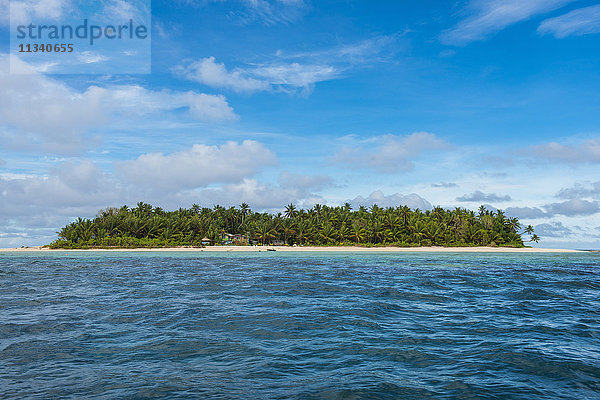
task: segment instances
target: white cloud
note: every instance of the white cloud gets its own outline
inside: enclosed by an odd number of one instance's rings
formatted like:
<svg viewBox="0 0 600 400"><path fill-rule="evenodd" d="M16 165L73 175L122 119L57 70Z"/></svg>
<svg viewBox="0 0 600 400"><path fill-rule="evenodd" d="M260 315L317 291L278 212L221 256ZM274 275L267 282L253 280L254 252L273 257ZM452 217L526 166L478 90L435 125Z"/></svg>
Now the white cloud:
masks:
<svg viewBox="0 0 600 400"><path fill-rule="evenodd" d="M552 142L536 146L533 146L525 151L527 154L531 154L539 158L555 162L560 162L576 164L587 163L600 163L600 140L596 139L592 139L585 142L568 145L560 144L556 142Z"/></svg>
<svg viewBox="0 0 600 400"><path fill-rule="evenodd" d="M69 161L58 165L45 176L10 175L0 174L0 221L4 235L0 237L0 247L46 244L57 238L55 232L78 216L93 217L99 209L123 204L124 189L98 166L89 161Z"/></svg>
<svg viewBox="0 0 600 400"><path fill-rule="evenodd" d="M212 183L227 182L238 182L247 176L252 175L259 169L276 163L276 156L260 143L251 140L247 140L239 144L233 141L220 146L209 146L198 144L194 145L191 149L166 155L158 153L143 154L136 159L116 163L118 175L123 177L129 184L144 186L157 190L172 189L190 189L205 186Z"/></svg>
<svg viewBox="0 0 600 400"><path fill-rule="evenodd" d="M212 121L233 120L237 118L232 109L227 102L225 97L221 95L211 95L192 92L176 92L168 90L152 91L137 85L123 85L104 88L92 86L88 90L93 91L103 100L104 106L115 112L143 116L165 111L187 108L189 116L199 121Z"/></svg>
<svg viewBox="0 0 600 400"><path fill-rule="evenodd" d="M89 51L84 51L77 55L77 59L81 62L87 64L102 62L110 60L109 59L109 58L101 54L95 52Z"/></svg>
<svg viewBox="0 0 600 400"><path fill-rule="evenodd" d="M326 201L321 197L313 194L303 189L299 189L291 187L284 187L263 183L255 179L246 179L237 183L228 184L218 188L209 188L184 194L186 197L199 204L220 204L226 206L231 206L238 205L243 202L247 203L255 210L281 211L284 205L291 203L304 207L318 203L324 204Z"/></svg>
<svg viewBox="0 0 600 400"><path fill-rule="evenodd" d="M465 45L472 42L486 39L491 35L502 30L511 25L554 10L562 7L575 0L471 0L469 4L463 11L467 16L452 28L442 33L440 37L443 43L454 45Z"/></svg>
<svg viewBox="0 0 600 400"><path fill-rule="evenodd" d="M101 14L97 17L101 20L113 23L120 21L129 21L130 19L136 22L141 23L149 21L150 14L150 10L145 7L145 1L119 0L104 0L102 6Z"/></svg>
<svg viewBox="0 0 600 400"><path fill-rule="evenodd" d="M225 88L240 92L250 92L274 90L294 91L298 89L310 90L315 83L336 78L337 70L331 66L294 63L282 64L274 64L228 70L223 63L217 63L214 57L209 57L191 63L186 66L177 66L173 70L176 74L197 82L216 88Z"/></svg>
<svg viewBox="0 0 600 400"><path fill-rule="evenodd" d="M105 175L101 168L99 166L88 160L84 160L80 162L75 162L70 160L61 164L59 167L52 171L57 178L68 187L74 190L91 193L95 193L98 188L98 182L100 182L104 179Z"/></svg>
<svg viewBox="0 0 600 400"><path fill-rule="evenodd" d="M337 58L345 58L351 61L358 61L362 62L368 59L379 56L383 49L395 43L399 34L392 35L386 35L378 36L362 40L358 42L346 45L343 45L337 48L332 49L329 53Z"/></svg>
<svg viewBox="0 0 600 400"><path fill-rule="evenodd" d="M70 11L71 5L70 1L66 0L0 0L0 15L2 15L2 24L9 25L8 17L9 3L10 5L10 18L13 23L20 24L32 22L34 20L57 20ZM6 13L1 12L6 10Z"/></svg>
<svg viewBox="0 0 600 400"><path fill-rule="evenodd" d="M488 194L482 192L477 190L470 194L466 194L457 198L456 200L462 202L504 202L511 201L511 197L508 195L498 195L494 193Z"/></svg>
<svg viewBox="0 0 600 400"><path fill-rule="evenodd" d="M407 206L413 209L427 210L432 208L431 203L415 193L404 195L397 193L386 196L381 190L376 190L367 197L359 196L351 200L344 201L350 203L355 210L361 206L369 207L376 204L380 207L390 207Z"/></svg>
<svg viewBox="0 0 600 400"><path fill-rule="evenodd" d="M209 207L214 205L233 206L245 202L257 210L280 211L285 204L293 203L303 207L311 206L316 203L325 203L325 199L311 192L328 183L326 177L314 177L296 174L283 174L279 185L264 183L250 177L259 170L275 162L275 156L259 142L246 141L241 143L226 143L220 146L197 145L187 150L167 155L157 154L148 154L126 162L116 163L114 173L110 173L88 160L80 161L68 160L57 165L44 176L37 176L13 174L0 174L0 223L3 227L3 234L0 238L0 247L45 244L56 238L55 232L76 217L92 217L101 209L135 204L141 200L166 209L188 207L194 203Z"/></svg>
<svg viewBox="0 0 600 400"><path fill-rule="evenodd" d="M212 87L225 88L231 89L238 92L250 92L263 90L267 90L271 87L268 82L249 77L247 72L241 69L235 69L229 72L223 63L217 63L214 57L208 57L192 63L185 67L179 65L173 70L177 73L189 79Z"/></svg>
<svg viewBox="0 0 600 400"><path fill-rule="evenodd" d="M548 218L560 215L570 217L594 215L600 212L600 205L598 201L589 201L581 199L573 199L565 201L547 204L540 207L509 207L505 210L507 215L527 219L533 219Z"/></svg>
<svg viewBox="0 0 600 400"><path fill-rule="evenodd" d="M535 233L543 239L544 237L563 238L570 236L574 232L569 227L565 226L562 222L556 221L551 221L553 222L535 225L534 229Z"/></svg>
<svg viewBox="0 0 600 400"><path fill-rule="evenodd" d="M219 121L236 119L236 116L224 96L203 94L193 92L153 91L137 85L126 85L106 87L90 86L82 91L74 89L59 81L32 70L29 65L12 56L10 64L18 70L27 71L27 74L8 74L8 57L0 55L0 129L0 138L5 145L30 150L40 150L64 154L77 152L85 148L84 141L86 134L91 128L101 126L105 128L110 125L111 118L120 115L126 115L128 119L137 116L145 116L186 109L190 118L201 121Z"/></svg>
<svg viewBox="0 0 600 400"><path fill-rule="evenodd" d="M383 172L389 173L394 172L405 172L414 169L413 160L423 153L434 150L439 150L448 148L449 146L444 140L440 139L433 134L425 132L417 132L406 136L390 135L379 136L364 141L358 145L345 146L330 159L335 163L340 163L345 164L354 168L369 168Z"/></svg>
<svg viewBox="0 0 600 400"><path fill-rule="evenodd" d="M50 216L54 214L63 217L79 213L86 214L97 211L98 207L104 207L114 199L117 191L112 186L108 176L97 166L89 161L70 162L60 165L47 176L0 177L0 218L11 218L15 217L26 218L30 216Z"/></svg>
<svg viewBox="0 0 600 400"><path fill-rule="evenodd" d="M600 181L595 181L597 182L592 182L588 185L584 185L580 183L577 183L573 186L569 188L564 188L560 190L556 197L563 199L571 199L589 197L595 199L600 199Z"/></svg>
<svg viewBox="0 0 600 400"><path fill-rule="evenodd" d="M200 94L190 91L183 93L169 93L169 97L175 100L175 104L177 104L177 99L183 107L188 107L190 116L195 119L201 121L216 121L235 120L239 118L234 112L232 107L230 107L224 95L212 95L201 93Z"/></svg>
<svg viewBox="0 0 600 400"><path fill-rule="evenodd" d="M311 90L316 83L340 78L345 71L362 64L371 64L389 59L394 52L393 45L398 43L398 38L403 34L393 34L373 37L356 42L312 51L287 53L278 49L274 58L265 62L247 65L242 67L229 68L223 63L217 62L214 57L207 57L199 60L189 61L185 64L174 67L173 72L178 76L216 88L225 88L239 92L276 91L295 92L299 90L306 92Z"/></svg>
<svg viewBox="0 0 600 400"><path fill-rule="evenodd" d="M538 28L538 34L550 34L557 38L564 38L568 36L575 36L587 34L600 33L600 5L595 5L574 10L563 15L543 21Z"/></svg>
<svg viewBox="0 0 600 400"><path fill-rule="evenodd" d="M66 153L82 147L82 140L81 133L89 128L106 120L106 115L94 93L88 91L78 92L57 81L38 73L26 75L8 73L7 57L1 57L0 62L0 124L17 130L11 137L6 137L8 133L0 134L0 136L24 147L42 144L51 151L63 149ZM24 70L30 66L14 58L11 62Z"/></svg>
<svg viewBox="0 0 600 400"><path fill-rule="evenodd" d="M375 36L352 43L343 44L327 48L301 52L292 52L288 53L281 50L276 51L276 59L306 64L327 65L332 65L337 66L338 72L348 67L363 64L371 64L391 59L400 43L400 38L406 33L394 33L396 34Z"/></svg>
<svg viewBox="0 0 600 400"><path fill-rule="evenodd" d="M568 216L587 215L591 215L600 212L600 204L596 201L590 201L578 199L574 199L563 202L548 204L543 207L547 209L549 215L563 215Z"/></svg>
<svg viewBox="0 0 600 400"><path fill-rule="evenodd" d="M509 207L505 209L506 216L515 217L526 219L536 219L549 217L547 213L541 209L537 207Z"/></svg>
<svg viewBox="0 0 600 400"><path fill-rule="evenodd" d="M297 63L279 64L259 67L253 70L252 73L268 82L277 88L285 89L292 88L290 89L300 88L310 90L313 86L316 83L333 79L337 77L338 73L333 66L323 65L309 65Z"/></svg>

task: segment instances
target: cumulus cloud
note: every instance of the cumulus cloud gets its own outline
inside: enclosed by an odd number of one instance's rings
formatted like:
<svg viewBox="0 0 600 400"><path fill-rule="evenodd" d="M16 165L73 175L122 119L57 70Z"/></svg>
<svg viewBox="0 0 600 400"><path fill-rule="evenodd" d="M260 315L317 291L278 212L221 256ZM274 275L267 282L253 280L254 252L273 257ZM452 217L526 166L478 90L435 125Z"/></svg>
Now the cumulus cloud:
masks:
<svg viewBox="0 0 600 400"><path fill-rule="evenodd" d="M452 188L457 187L459 186L455 183L451 182L438 182L440 183L435 183L431 184L431 187L438 188Z"/></svg>
<svg viewBox="0 0 600 400"><path fill-rule="evenodd" d="M104 88L93 86L87 89L101 101L104 108L114 113L118 113L130 116L134 115L145 116L160 112L176 110L182 108L187 109L189 117L201 121L212 121L233 120L237 118L223 95L211 95L189 91L185 92L176 92L168 90L156 91L149 90L137 85L121 85Z"/></svg>
<svg viewBox="0 0 600 400"><path fill-rule="evenodd" d="M115 162L118 174L131 184L148 186L158 190L173 188L191 188L202 187L215 182L237 182L247 176L254 174L259 168L277 163L275 155L262 144L251 140L247 140L241 143L229 142L220 146L208 146L200 144L194 145L191 149L166 155L159 153L143 154L134 160Z"/></svg>
<svg viewBox="0 0 600 400"><path fill-rule="evenodd" d="M92 91L78 92L55 80L47 78L41 74L21 75L8 73L8 58L4 55L0 60L0 125L16 129L13 137L15 142L23 141L25 145L31 146L37 142L45 145L50 149L63 149L67 152L82 147L82 139L81 134L92 126L97 125L106 120L107 115L100 105L99 100ZM25 64L15 58L11 61L22 68L30 68ZM7 140L7 133L1 134Z"/></svg>
<svg viewBox="0 0 600 400"><path fill-rule="evenodd" d="M216 62L215 57L208 57L188 64L176 66L173 70L176 74L190 80L198 82L212 87L229 89L239 92L251 92L273 90L293 91L299 89L310 90L315 83L336 78L337 72L333 66L325 65L295 63L280 63L228 70L224 64Z"/></svg>
<svg viewBox="0 0 600 400"><path fill-rule="evenodd" d="M478 190L470 194L466 194L457 198L456 200L462 202L504 202L513 200L509 195L498 195L494 193L488 194L482 192Z"/></svg>
<svg viewBox="0 0 600 400"><path fill-rule="evenodd" d="M452 28L442 33L440 38L443 43L453 45L464 45L476 41L483 40L511 25L554 10L562 7L575 0L530 0L526 1L518 0L471 0L467 6L463 11L464 18Z"/></svg>
<svg viewBox="0 0 600 400"><path fill-rule="evenodd" d="M191 92L155 91L146 89L138 85L126 85L106 87L90 86L82 91L72 88L61 82L34 71L31 66L12 56L11 67L29 74L8 74L8 57L0 55L0 129L0 137L5 145L31 150L40 150L63 154L75 153L85 148L84 141L86 134L91 128L101 126L106 127L114 116L123 115L129 118L186 109L190 118L201 121L235 120L236 116L224 97Z"/></svg>
<svg viewBox="0 0 600 400"><path fill-rule="evenodd" d="M214 187L206 187L196 190L145 191L129 183L120 181L116 177L102 174L98 177L93 171L88 171L90 180L85 188L81 185L81 178L76 176L72 182L56 174L46 177L0 178L0 223L3 227L0 237L0 248L46 244L56 238L56 231L77 217L92 217L101 209L111 206L134 205L141 200L166 209L176 209L180 207L188 207L195 203L208 207L218 204L228 207L246 202L254 209L274 212L281 211L282 205L293 203L303 207L309 207L317 203L325 204L325 199L306 190L263 183L255 179L245 178L240 181Z"/></svg>
<svg viewBox="0 0 600 400"><path fill-rule="evenodd" d="M50 170L53 174L61 183L74 190L91 193L95 193L99 188L98 183L103 181L105 178L105 174L99 166L88 160L83 160L79 162L68 160L63 163L57 168Z"/></svg>
<svg viewBox="0 0 600 400"><path fill-rule="evenodd" d="M9 226L11 221L17 221L16 227L53 227L54 231L70 217L80 215L93 215L97 210L115 202L120 197L120 190L109 177L96 165L87 160L80 162L67 162L59 165L46 176L0 176L0 220L4 221L3 225Z"/></svg>
<svg viewBox="0 0 600 400"><path fill-rule="evenodd" d="M536 234L543 238L544 237L563 238L572 234L574 232L561 222L555 222L546 223L535 225L534 230Z"/></svg>
<svg viewBox="0 0 600 400"><path fill-rule="evenodd" d="M345 164L354 168L370 168L382 172L390 173L395 172L405 172L414 169L413 160L422 154L429 151L445 149L449 147L447 143L433 134L425 132L417 132L407 136L387 135L375 137L365 141L358 146L345 146L331 158L331 162Z"/></svg>
<svg viewBox="0 0 600 400"><path fill-rule="evenodd" d="M600 163L600 140L592 139L581 143L569 145L565 145L554 142L547 143L540 145L531 147L525 151L526 153L545 160L556 162L560 162L576 164L591 163Z"/></svg>
<svg viewBox="0 0 600 400"><path fill-rule="evenodd" d="M557 38L564 38L570 36L577 36L587 34L591 34L600 32L600 5L595 5L574 10L563 15L543 21L538 28L538 34L550 34Z"/></svg>
<svg viewBox="0 0 600 400"><path fill-rule="evenodd" d="M414 193L406 195L404 195L397 193L389 195L385 195L380 189L371 193L368 197L358 196L353 199L344 201L350 203L355 210L361 206L369 207L375 204L381 207L390 207L407 206L413 209L428 210L432 208L432 204L422 197Z"/></svg>
<svg viewBox="0 0 600 400"><path fill-rule="evenodd" d="M549 217L547 213L541 209L537 207L508 207L505 211L506 215L510 217L514 217L526 219L536 219Z"/></svg>
<svg viewBox="0 0 600 400"><path fill-rule="evenodd" d="M540 207L509 207L505 210L507 215L521 218L530 219L550 218L559 215L570 217L592 215L600 212L600 204L596 201L590 201L579 199L572 199L566 201L547 204Z"/></svg>
<svg viewBox="0 0 600 400"><path fill-rule="evenodd" d="M283 205L293 203L303 207L309 207L317 203L325 204L326 200L313 192L332 184L328 177L296 174L285 172L281 174L278 184L264 183L252 177L258 170L276 163L275 155L258 142L245 141L240 143L230 142L217 146L196 145L189 149L169 154L151 153L125 162L115 163L115 172L108 172L99 165L87 160L82 161L70 160L59 162L43 176L0 173L0 223L3 227L0 239L0 247L43 244L56 238L55 231L76 217L92 217L102 208L136 204L141 200L168 209L175 209L195 203L210 207L216 204L232 206L245 202L257 210L280 211Z"/></svg>
<svg viewBox="0 0 600 400"><path fill-rule="evenodd" d="M574 199L563 202L548 204L544 206L550 215L580 216L581 215L591 215L600 212L600 204L596 201L590 201L578 199Z"/></svg>
<svg viewBox="0 0 600 400"><path fill-rule="evenodd" d="M324 204L326 200L302 188L278 186L261 182L255 179L246 178L243 181L224 185L216 188L208 188L192 192L186 192L179 195L186 200L189 205L191 201L200 204L221 204L225 206L233 206L238 205L242 202L247 202L254 210L281 211L283 205L291 203L297 204L301 207L308 207L317 203Z"/></svg>
<svg viewBox="0 0 600 400"><path fill-rule="evenodd" d="M568 188L564 188L560 190L556 197L562 199L572 199L588 197L595 199L600 199L600 181L595 181L597 182L592 182L588 185L584 185L580 183L576 183L573 187Z"/></svg>

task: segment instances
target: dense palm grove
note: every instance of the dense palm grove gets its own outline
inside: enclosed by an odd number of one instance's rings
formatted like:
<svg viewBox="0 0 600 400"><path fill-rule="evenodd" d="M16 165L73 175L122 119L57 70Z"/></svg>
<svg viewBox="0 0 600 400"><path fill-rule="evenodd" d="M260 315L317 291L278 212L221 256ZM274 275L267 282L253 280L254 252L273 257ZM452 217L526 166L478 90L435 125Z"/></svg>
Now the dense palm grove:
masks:
<svg viewBox="0 0 600 400"><path fill-rule="evenodd" d="M224 244L227 238L236 234L250 244L325 245L338 245L447 246L502 246L523 247L523 241L519 232L521 227L517 218L507 218L502 211L492 212L481 206L478 213L461 208L446 210L438 207L428 211L412 210L405 206L382 208L375 205L368 209L361 207L354 211L349 204L339 207L316 205L308 210L298 209L292 204L287 206L284 213L273 214L252 212L247 204L242 204L239 208L215 206L211 209L194 205L190 208L168 211L139 202L136 207L111 208L100 211L95 219L79 219L61 229L58 239L50 245L54 248L201 246L205 244ZM534 230L529 225L524 232L532 235ZM533 235L532 240L537 241L538 237Z"/></svg>

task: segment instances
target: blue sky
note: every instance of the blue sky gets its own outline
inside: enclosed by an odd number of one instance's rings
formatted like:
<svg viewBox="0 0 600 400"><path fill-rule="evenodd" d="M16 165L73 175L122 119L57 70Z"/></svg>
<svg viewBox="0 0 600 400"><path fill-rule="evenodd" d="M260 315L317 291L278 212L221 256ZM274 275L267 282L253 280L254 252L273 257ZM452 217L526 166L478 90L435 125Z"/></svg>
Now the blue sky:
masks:
<svg viewBox="0 0 600 400"><path fill-rule="evenodd" d="M476 208L483 204L503 210L535 226L544 247L600 248L600 2L571 0L489 0L408 2L271 0L152 1L151 74L115 74L109 65L127 71L127 58L112 54L96 57L89 51L77 60L106 73L67 74L67 62L10 56L9 1L0 0L0 145L0 247L43 244L53 239L57 229L77 216L93 217L100 208L145 201L171 210L197 203L203 206L249 204L256 210L278 211L291 202L306 208L316 203L390 206L404 204L423 209L434 206ZM11 0L10 7L29 18L64 22L81 5L75 0ZM109 0L98 3L113 15L130 15L141 1Z"/></svg>

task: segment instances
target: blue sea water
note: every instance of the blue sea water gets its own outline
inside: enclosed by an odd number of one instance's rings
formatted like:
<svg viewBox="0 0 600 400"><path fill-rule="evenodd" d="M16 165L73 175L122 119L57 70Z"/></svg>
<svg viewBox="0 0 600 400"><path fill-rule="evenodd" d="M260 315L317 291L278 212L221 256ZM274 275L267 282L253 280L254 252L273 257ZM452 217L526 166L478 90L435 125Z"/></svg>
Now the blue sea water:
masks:
<svg viewBox="0 0 600 400"><path fill-rule="evenodd" d="M320 253L211 253L90 253L0 254L0 398L66 399L161 398L244 399L600 399L600 260L598 254Z"/></svg>

